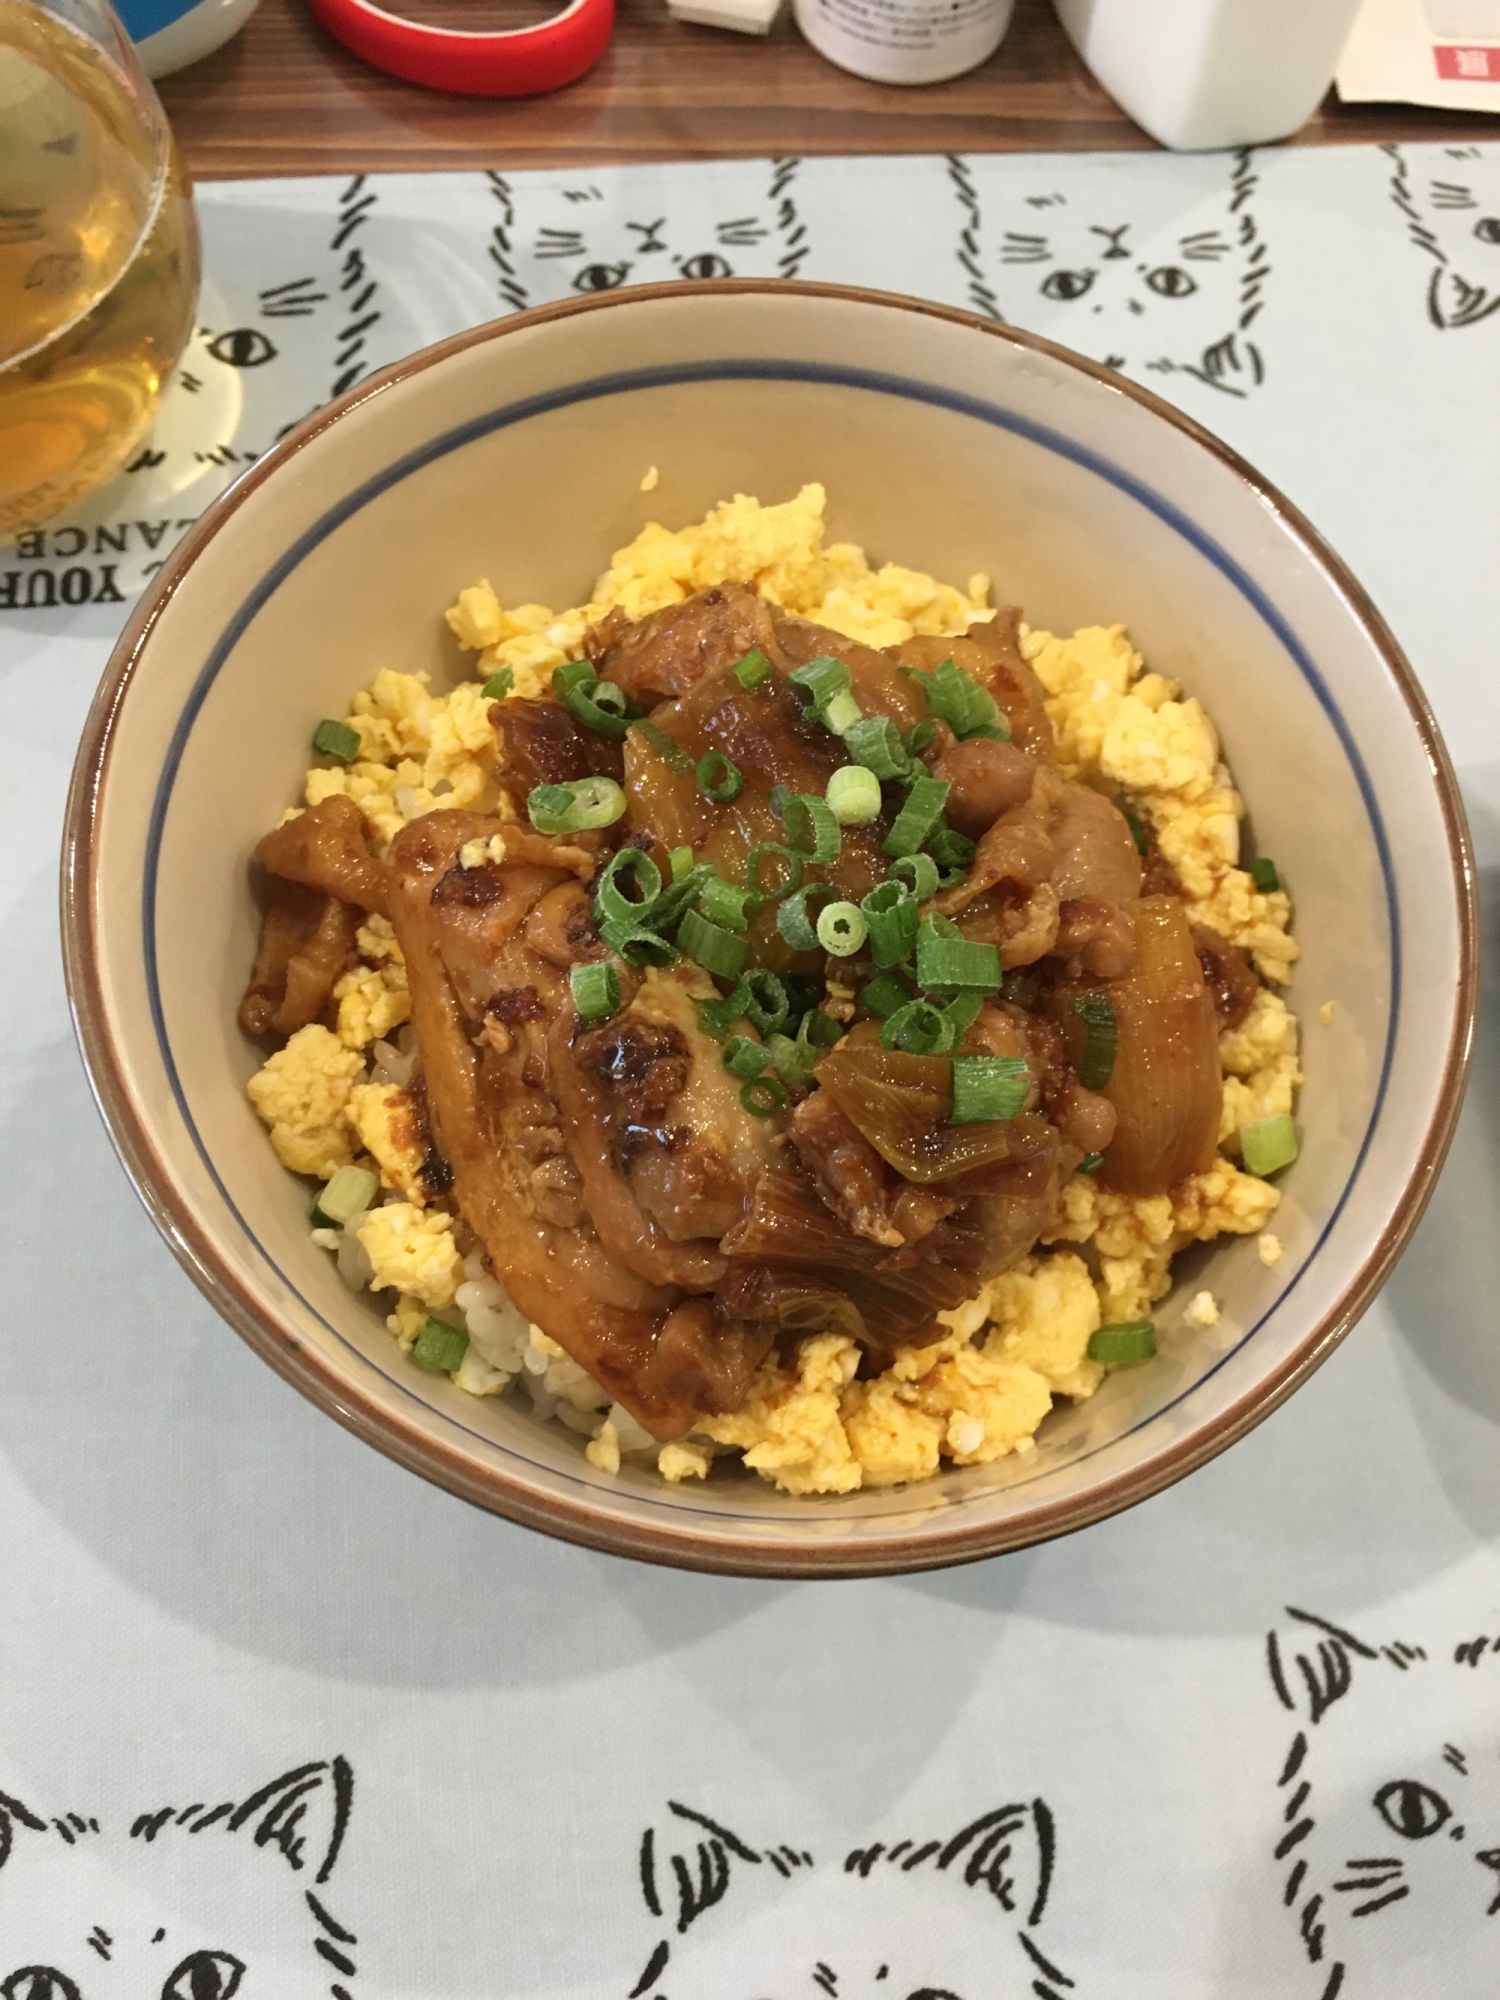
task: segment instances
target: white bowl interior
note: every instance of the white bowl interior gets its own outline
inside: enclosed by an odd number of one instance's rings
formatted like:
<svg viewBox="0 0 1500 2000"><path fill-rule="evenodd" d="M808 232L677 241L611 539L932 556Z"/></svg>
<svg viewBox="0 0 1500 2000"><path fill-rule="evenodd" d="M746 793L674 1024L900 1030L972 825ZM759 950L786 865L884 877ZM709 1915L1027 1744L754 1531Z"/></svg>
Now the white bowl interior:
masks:
<svg viewBox="0 0 1500 2000"><path fill-rule="evenodd" d="M232 1274L235 1319L290 1331L276 1365L401 1435L408 1460L428 1441L481 1484L498 1472L569 1508L599 1504L644 1537L682 1533L728 1565L747 1530L794 1560L860 1566L896 1533L915 1562L954 1526L1021 1541L1117 1486L1152 1482L1270 1382L1295 1372L1312 1330L1339 1331L1344 1299L1390 1223L1441 1098L1442 1055L1456 1033L1461 919L1439 789L1398 673L1297 530L1228 463L1131 394L980 328L894 304L795 293L677 294L495 331L370 394L232 497L157 610L114 725L95 845L101 1007L159 1183L157 1205L195 1216ZM1303 1156L1283 1180L1280 1265L1263 1266L1254 1239L1226 1239L1184 1259L1184 1276L1157 1315L1163 1355L1152 1368L1117 1373L1091 1402L1053 1413L1032 1453L900 1491L793 1502L748 1475L675 1489L628 1470L612 1480L588 1467L578 1441L507 1400L474 1401L402 1360L373 1302L353 1298L306 1239L307 1188L279 1168L243 1090L258 1060L234 1022L258 926L247 864L253 844L297 793L311 728L387 665L449 684L467 669L440 616L460 588L486 575L504 602L578 603L613 550L650 518L681 525L735 490L781 500L814 478L829 488L831 537L957 582L979 569L1038 627L1124 622L1152 666L1183 681L1214 717L1256 833L1293 892L1302 958L1290 996L1304 1027ZM1185 1325L1181 1308L1205 1284L1224 1309L1211 1331ZM661 485L643 496L638 480L655 463ZM1445 972L1413 983L1412 964Z"/></svg>

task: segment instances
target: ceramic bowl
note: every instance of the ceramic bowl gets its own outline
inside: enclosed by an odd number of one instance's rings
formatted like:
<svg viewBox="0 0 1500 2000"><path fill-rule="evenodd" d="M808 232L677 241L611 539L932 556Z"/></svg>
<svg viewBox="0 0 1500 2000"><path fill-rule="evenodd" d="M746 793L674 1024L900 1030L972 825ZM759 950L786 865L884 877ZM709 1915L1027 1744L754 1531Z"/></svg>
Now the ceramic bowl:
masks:
<svg viewBox="0 0 1500 2000"><path fill-rule="evenodd" d="M1457 789L1422 692L1364 593L1296 511L1220 444L1144 390L1025 334L915 301L824 286L728 283L613 294L505 319L416 354L303 424L206 513L161 571L116 648L85 731L69 806L63 896L68 979L85 1058L116 1147L172 1250L233 1327L330 1416L416 1472L511 1518L599 1548L706 1569L787 1576L889 1572L976 1558L1081 1527L1153 1493L1234 1441L1309 1375L1369 1303L1417 1221L1444 1155L1462 1095L1476 988L1472 866ZM1033 623L1055 630L1123 620L1150 663L1202 698L1220 730L1261 851L1275 856L1293 892L1302 957L1290 995L1305 1024L1302 1156L1282 1178L1281 1263L1267 1269L1253 1239L1225 1239L1203 1252L1158 1313L1161 1355L1048 1418L1033 1452L903 1489L791 1500L738 1468L677 1488L643 1472L596 1473L574 1437L507 1399L475 1400L403 1360L373 1299L353 1296L307 1239L307 1189L278 1166L243 1089L258 1060L235 1023L258 928L246 857L298 788L311 718L333 714L384 665L450 683L463 669L440 614L461 587L488 575L503 601L581 602L602 564L650 518L685 523L734 491L784 498L813 478L829 489L831 536L950 579L984 570ZM1217 1327L1192 1328L1183 1305L1205 1283L1223 1304Z"/></svg>

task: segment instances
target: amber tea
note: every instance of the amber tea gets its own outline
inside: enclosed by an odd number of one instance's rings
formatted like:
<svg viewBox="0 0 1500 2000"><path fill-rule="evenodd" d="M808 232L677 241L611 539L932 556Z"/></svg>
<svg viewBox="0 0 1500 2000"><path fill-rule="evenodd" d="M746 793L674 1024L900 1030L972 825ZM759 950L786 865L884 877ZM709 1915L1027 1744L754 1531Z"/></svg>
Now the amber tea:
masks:
<svg viewBox="0 0 1500 2000"><path fill-rule="evenodd" d="M70 23L20 0L0 0L0 540L50 518L112 475L129 459L149 425L161 387L191 333L199 283L199 239L190 194L160 111L146 87Z"/></svg>

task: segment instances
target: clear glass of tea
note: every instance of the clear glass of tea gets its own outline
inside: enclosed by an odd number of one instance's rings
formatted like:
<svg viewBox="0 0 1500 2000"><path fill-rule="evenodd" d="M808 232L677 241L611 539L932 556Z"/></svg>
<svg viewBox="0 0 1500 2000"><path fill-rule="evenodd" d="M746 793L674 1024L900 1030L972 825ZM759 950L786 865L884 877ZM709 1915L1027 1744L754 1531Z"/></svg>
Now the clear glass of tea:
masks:
<svg viewBox="0 0 1500 2000"><path fill-rule="evenodd" d="M0 543L51 518L111 477L131 457L149 425L162 388L192 332L200 278L200 245L191 192L160 105L108 0L0 0Z"/></svg>

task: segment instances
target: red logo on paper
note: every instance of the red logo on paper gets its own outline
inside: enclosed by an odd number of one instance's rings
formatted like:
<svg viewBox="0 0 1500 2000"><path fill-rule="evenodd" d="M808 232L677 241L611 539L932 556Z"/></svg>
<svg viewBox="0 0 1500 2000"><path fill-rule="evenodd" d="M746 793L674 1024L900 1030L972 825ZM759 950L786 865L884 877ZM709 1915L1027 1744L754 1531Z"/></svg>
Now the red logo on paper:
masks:
<svg viewBox="0 0 1500 2000"><path fill-rule="evenodd" d="M1500 46L1436 46L1433 51L1438 75L1447 80L1489 82L1500 82Z"/></svg>

